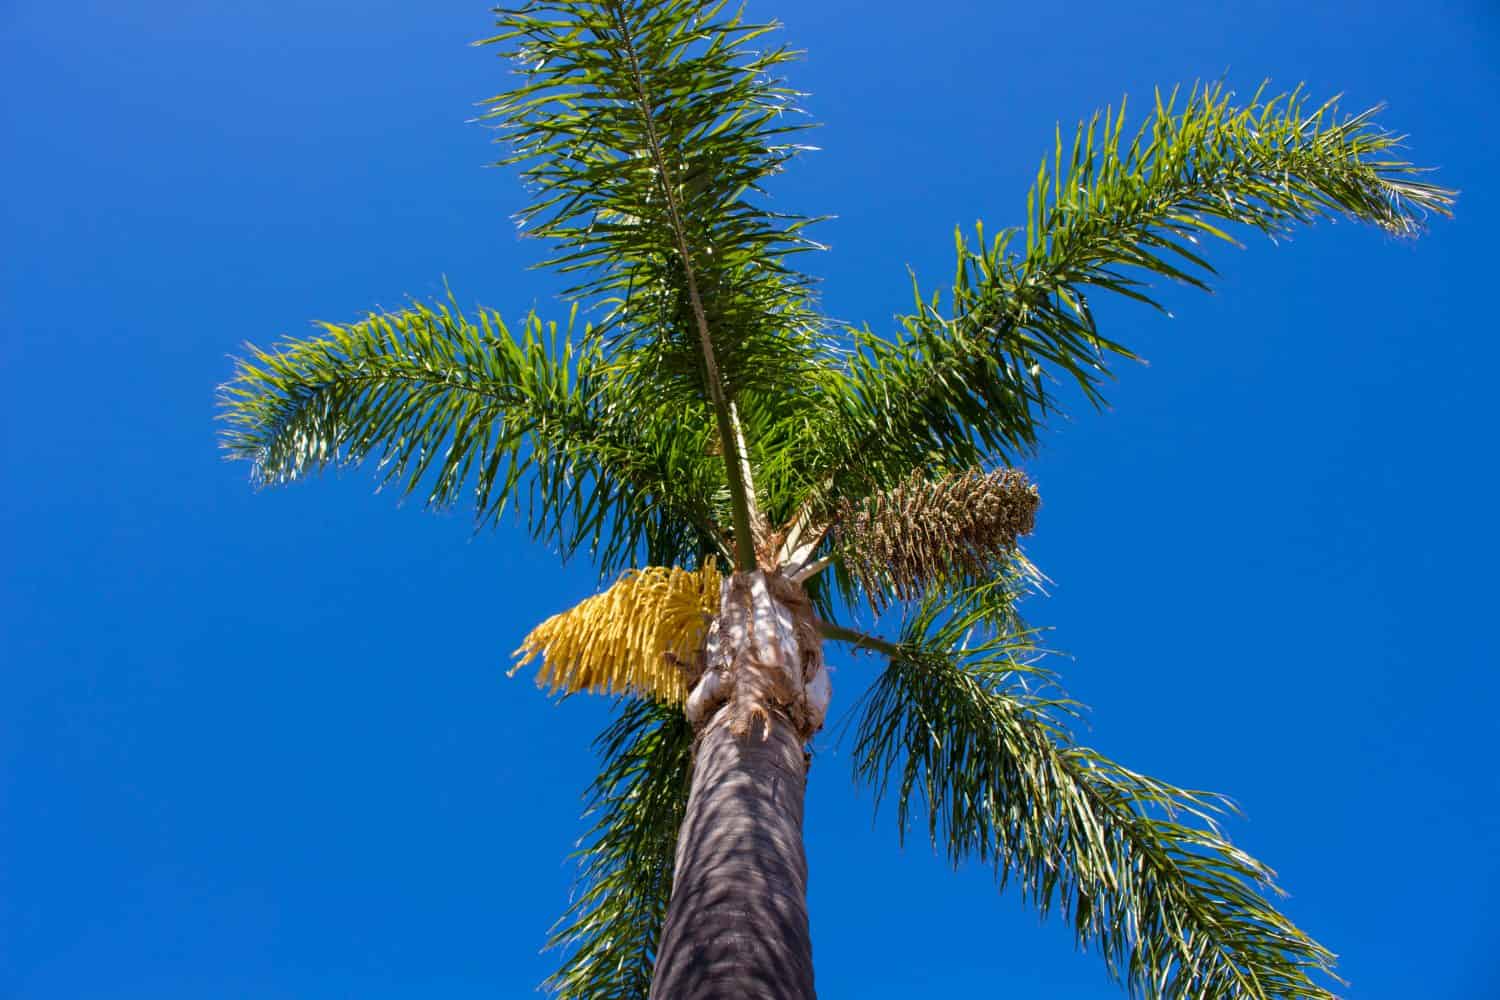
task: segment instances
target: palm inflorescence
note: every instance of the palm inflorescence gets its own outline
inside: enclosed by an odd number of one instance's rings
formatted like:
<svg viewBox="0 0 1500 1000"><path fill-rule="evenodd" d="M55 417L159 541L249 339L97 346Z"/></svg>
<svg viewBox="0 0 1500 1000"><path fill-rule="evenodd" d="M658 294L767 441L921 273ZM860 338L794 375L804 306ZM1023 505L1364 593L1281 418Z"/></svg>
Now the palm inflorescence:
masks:
<svg viewBox="0 0 1500 1000"><path fill-rule="evenodd" d="M1160 96L1132 120L1123 104L1058 137L1040 166L1020 227L957 237L956 279L945 291L916 291L912 310L882 334L823 318L798 255L815 250L809 219L768 210L764 186L804 149L797 96L778 75L794 54L734 6L710 0L539 0L499 10L495 45L520 73L517 87L487 103L487 115L533 196L520 218L572 284L562 315L507 323L488 309L467 314L451 300L371 316L248 354L223 392L224 446L265 484L289 482L334 464L373 462L387 481L435 506L470 505L482 524L514 506L536 540L594 561L609 590L538 628L522 647L554 688L621 693L620 715L597 742L604 764L591 796L592 827L579 852L580 892L551 939L564 957L548 987L566 997L644 997L667 904L694 740L681 708L721 570L781 569L808 587L826 637L876 651L887 661L853 719L855 775L894 800L901 835L917 824L954 863L977 857L1044 911L1057 909L1133 994L1181 997L1329 997L1333 956L1274 909L1271 871L1230 844L1214 824L1226 802L1141 776L1075 743L1067 723L1075 715L1016 607L1037 579L1015 542L1031 529L1038 495L1014 465L1034 452L1046 420L1066 395L1098 404L1113 360L1133 355L1097 327L1091 300L1105 292L1154 306L1152 280L1208 285L1210 247L1251 229L1273 236L1318 218L1351 217L1406 236L1452 204L1452 193L1426 182L1369 112L1350 116L1294 92L1243 101L1219 85ZM878 626L865 634L837 622L868 606Z"/></svg>

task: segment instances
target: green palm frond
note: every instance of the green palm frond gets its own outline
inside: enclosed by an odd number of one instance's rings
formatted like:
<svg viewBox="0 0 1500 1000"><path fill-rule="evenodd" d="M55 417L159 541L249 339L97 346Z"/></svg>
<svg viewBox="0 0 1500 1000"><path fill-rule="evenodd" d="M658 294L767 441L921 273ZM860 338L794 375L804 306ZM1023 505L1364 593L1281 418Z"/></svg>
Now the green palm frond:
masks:
<svg viewBox="0 0 1500 1000"><path fill-rule="evenodd" d="M271 351L251 347L232 381L221 389L224 446L232 458L248 459L262 485L290 482L329 466L375 461L385 483L440 508L469 496L480 524L497 518L509 502L524 502L536 536L558 544L565 555L582 548L596 557L602 574L644 561L673 564L722 549L723 470L704 454L713 424L701 406L696 421L680 400L652 411L621 408L599 390L603 362L594 348L575 351L573 333L529 316L516 337L495 312L481 310L475 323L448 306L417 305L347 325L324 324L321 337L288 340Z"/></svg>
<svg viewBox="0 0 1500 1000"><path fill-rule="evenodd" d="M499 45L523 76L521 86L489 101L487 114L512 152L503 162L518 165L537 198L520 214L526 231L556 244L548 263L580 278L575 294L618 300L612 323L632 346L651 351L670 373L687 375L702 392L702 363L688 284L695 284L726 393L732 398L748 379L771 385L793 355L776 344L802 303L793 292L807 281L788 266L788 255L812 246L801 233L809 220L770 211L760 203L764 183L799 151L793 135L806 127L778 73L794 52L765 44L774 25L750 23L725 0L534 0L498 11L501 33L481 43Z"/></svg>
<svg viewBox="0 0 1500 1000"><path fill-rule="evenodd" d="M1124 104L1081 125L1069 146L1059 133L1054 154L1044 160L1028 200L1027 225L987 241L980 227L975 244L957 235L958 269L946 309L938 296L916 295L916 309L893 339L859 330L843 397L830 403L816 449L824 455L820 488L829 496L864 496L938 456L949 467L967 467L989 457L1012 461L1033 451L1044 416L1056 408L1055 381L1073 383L1090 402L1101 403L1108 356L1134 357L1126 346L1100 333L1089 300L1094 291L1110 292L1161 308L1146 282L1160 278L1204 288L1213 272L1200 240L1234 242L1231 227L1245 226L1275 237L1316 219L1343 216L1401 235L1416 233L1427 214L1449 214L1455 192L1422 181L1424 170L1398 157L1402 138L1380 128L1371 110L1345 118L1333 102L1312 108L1299 91L1235 107L1229 92L1219 86L1192 90L1184 104L1159 95L1154 111L1132 137L1126 134Z"/></svg>
<svg viewBox="0 0 1500 1000"><path fill-rule="evenodd" d="M580 278L572 293L612 305L601 331L610 331L620 394L650 401L670 382L712 403L728 485L738 564L744 570L755 566L755 534L764 534L743 458L744 431L731 404L758 388L774 391L800 379L819 350L818 321L808 306L808 280L789 266L789 255L814 246L801 234L809 220L770 211L760 203L764 182L799 151L791 136L806 124L793 118L792 94L775 74L794 55L784 47L759 47L774 26L750 23L724 0L535 0L498 11L501 33L480 44L500 44L522 73L523 85L490 101L488 114L513 152L503 163L518 166L538 196L520 215L526 230L557 245L548 263Z"/></svg>
<svg viewBox="0 0 1500 1000"><path fill-rule="evenodd" d="M1002 885L1013 881L1043 914L1060 908L1082 945L1096 947L1113 975L1137 995L1156 998L1331 998L1321 979L1332 978L1333 955L1295 927L1264 895L1277 893L1271 870L1225 840L1214 819L1233 806L1218 796L1185 790L1128 770L1073 742L1061 720L1076 711L1039 663L1033 634L987 631L979 607L985 597L973 592L925 602L909 620L899 643L869 643L890 653L891 662L867 697L858 723L855 772L882 796L894 790L899 831L904 839L914 817L925 812L930 839L955 863L972 857L993 865Z"/></svg>
<svg viewBox="0 0 1500 1000"><path fill-rule="evenodd" d="M642 700L626 702L621 713L594 742L604 767L590 789L589 815L597 817L577 852L578 878L573 901L552 932L548 947L563 950L563 962L543 986L555 995L570 1000L642 1000L649 992L657 943L671 894L677 837L687 803L694 733L679 708Z"/></svg>

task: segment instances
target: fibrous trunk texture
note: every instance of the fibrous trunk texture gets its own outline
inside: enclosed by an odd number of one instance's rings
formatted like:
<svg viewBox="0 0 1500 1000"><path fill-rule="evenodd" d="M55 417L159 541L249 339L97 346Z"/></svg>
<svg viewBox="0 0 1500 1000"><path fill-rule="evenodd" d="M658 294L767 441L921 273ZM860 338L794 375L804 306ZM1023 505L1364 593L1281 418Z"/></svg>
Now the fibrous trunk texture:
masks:
<svg viewBox="0 0 1500 1000"><path fill-rule="evenodd" d="M822 722L831 692L811 608L800 588L774 573L739 573L724 582L720 615L708 629L703 671L688 701L688 716L699 729L690 796L677 847L674 888L659 948L651 995L654 1000L811 1000L815 995L806 893L807 867L801 832L807 764L803 746Z"/></svg>
<svg viewBox="0 0 1500 1000"><path fill-rule="evenodd" d="M657 1000L731 1000L801 1000L814 997L810 932L806 905L807 871L802 836L805 766L801 743L784 717L772 716L770 736L739 736L727 725L709 725L697 749L690 798L678 843L673 893L660 944L651 994Z"/></svg>

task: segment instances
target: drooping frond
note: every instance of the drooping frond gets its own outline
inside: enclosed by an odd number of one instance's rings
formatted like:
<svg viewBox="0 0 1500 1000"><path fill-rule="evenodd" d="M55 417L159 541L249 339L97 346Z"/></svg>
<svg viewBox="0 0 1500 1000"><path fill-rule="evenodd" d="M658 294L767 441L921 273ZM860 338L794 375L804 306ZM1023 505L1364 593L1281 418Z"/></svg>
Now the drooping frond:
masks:
<svg viewBox="0 0 1500 1000"><path fill-rule="evenodd" d="M1040 499L1037 490L1018 469L1004 469L988 472L974 469L930 479L919 470L895 487L857 501L844 500L835 519L835 548L843 569L865 595L877 613L884 611L890 599L913 601L935 584L977 584L1000 573L1014 556L1018 537L1031 533Z"/></svg>
<svg viewBox="0 0 1500 1000"><path fill-rule="evenodd" d="M590 790L588 814L595 818L577 853L578 875L573 902L553 930L547 947L562 950L562 964L543 987L562 1000L646 1000L655 963L655 951L671 895L676 844L687 801L692 760L693 732L679 707L647 701L631 701L594 743L603 765Z"/></svg>
<svg viewBox="0 0 1500 1000"><path fill-rule="evenodd" d="M655 408L623 407L600 390L603 362L595 349L576 351L573 336L530 315L516 337L494 312L482 310L472 322L449 307L413 306L346 325L326 324L316 338L288 340L272 350L252 349L222 392L223 444L231 457L252 461L257 482L272 485L300 479L327 466L374 460L387 484L436 506L450 506L469 496L479 522L495 519L511 501L525 503L535 535L558 544L565 555L581 548L595 555L604 573L645 558L662 562L685 561L722 548L723 472L704 451L713 434L710 414L681 400L659 402Z"/></svg>
<svg viewBox="0 0 1500 1000"><path fill-rule="evenodd" d="M966 467L994 457L1011 462L1033 450L1042 421L1057 405L1054 382L1071 383L1098 404L1108 355L1133 357L1128 347L1100 332L1089 302L1094 291L1107 291L1159 307L1146 282L1163 278L1204 288L1213 271L1199 240L1232 242L1236 224L1276 237L1315 219L1343 216L1401 235L1416 233L1428 213L1448 214L1455 193L1420 180L1424 170L1398 157L1401 139L1378 126L1372 110L1345 118L1332 102L1312 109L1299 92L1236 106L1223 86L1194 90L1184 104L1159 97L1154 111L1133 136L1126 135L1125 108L1097 115L1044 160L1028 202L1026 228L970 243L958 234L958 272L947 304L917 292L916 309L893 339L857 331L846 393L829 406L815 450L824 455L820 491L825 496L866 496L935 457L951 467Z"/></svg>
<svg viewBox="0 0 1500 1000"><path fill-rule="evenodd" d="M1043 914L1060 908L1079 940L1101 952L1112 975L1139 997L1214 1000L1222 998L1332 998L1321 979L1332 976L1333 955L1292 925L1265 897L1277 893L1271 870L1225 840L1214 819L1231 806L1218 796L1185 790L1130 771L1073 742L1058 717L1075 712L1037 662L1031 635L986 633L971 594L927 601L907 624L899 643L883 644L892 658L862 707L855 754L856 773L882 796L892 789L903 840L914 816L925 812L931 842L956 864L971 857L993 865L1002 885L1013 881Z"/></svg>
<svg viewBox="0 0 1500 1000"><path fill-rule="evenodd" d="M685 701L688 689L687 671L696 660L708 621L718 610L722 577L711 559L696 573L676 568L651 567L629 571L607 590L536 626L514 655L518 658L512 674L540 656L543 661L536 680L551 691L632 694L679 706Z"/></svg>

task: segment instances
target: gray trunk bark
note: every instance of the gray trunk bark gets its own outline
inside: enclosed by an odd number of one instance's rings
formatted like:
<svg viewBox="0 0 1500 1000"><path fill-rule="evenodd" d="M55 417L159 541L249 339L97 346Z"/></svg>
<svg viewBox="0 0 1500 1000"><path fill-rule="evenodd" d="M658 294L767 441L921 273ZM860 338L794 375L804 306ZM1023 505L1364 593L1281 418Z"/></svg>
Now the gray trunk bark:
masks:
<svg viewBox="0 0 1500 1000"><path fill-rule="evenodd" d="M673 892L658 949L651 996L655 1000L813 1000L815 993L807 904L807 866L803 843L803 814L806 773L803 745L822 723L830 691L811 608L799 587L774 574L748 573L725 581L719 618L709 628L703 673L688 701L687 712L699 735L688 805L677 846Z"/></svg>
<svg viewBox="0 0 1500 1000"><path fill-rule="evenodd" d="M659 949L651 996L660 1000L812 1000L814 993L810 931L806 903L807 869L802 837L805 765L801 742L786 718L773 713L769 736L763 739L760 723L748 737L734 734L723 710L703 733L696 755L689 803L678 843L674 889Z"/></svg>

